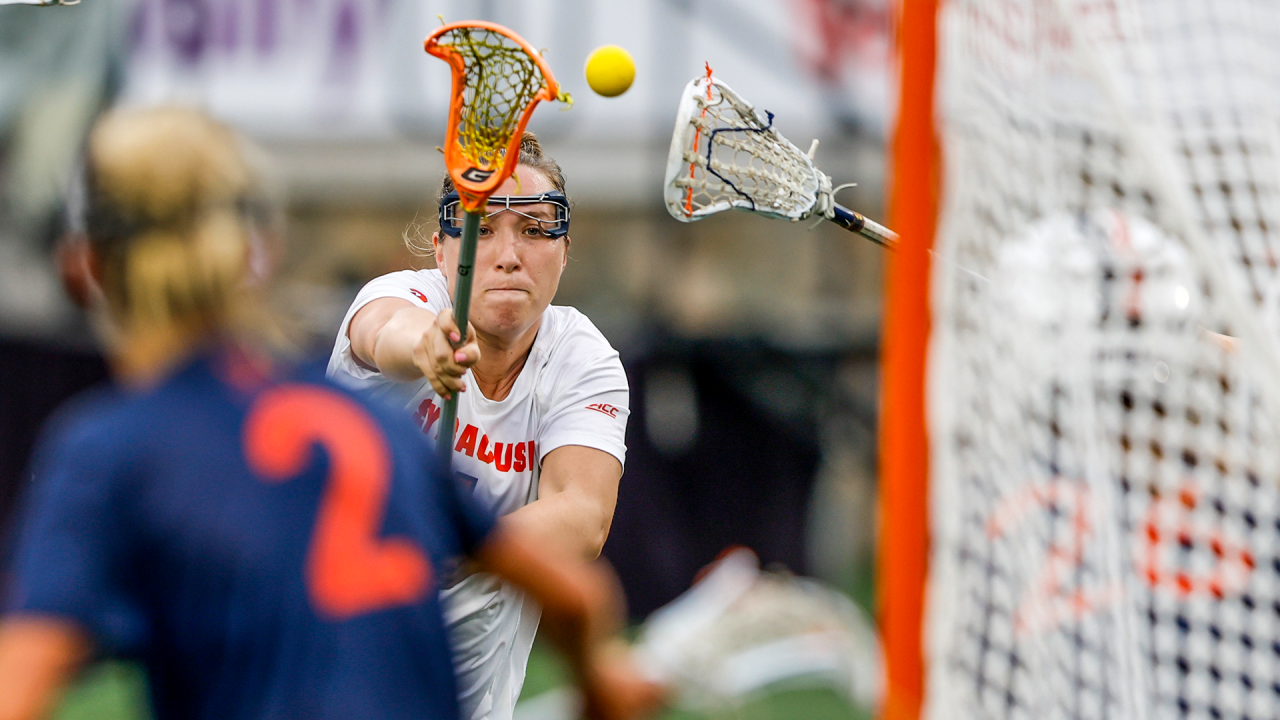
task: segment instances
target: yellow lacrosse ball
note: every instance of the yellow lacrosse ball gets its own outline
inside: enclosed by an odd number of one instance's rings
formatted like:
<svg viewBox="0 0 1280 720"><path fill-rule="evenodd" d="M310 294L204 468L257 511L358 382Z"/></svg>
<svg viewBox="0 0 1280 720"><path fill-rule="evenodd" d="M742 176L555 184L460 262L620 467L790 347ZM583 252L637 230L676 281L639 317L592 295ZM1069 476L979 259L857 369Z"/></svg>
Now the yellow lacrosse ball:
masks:
<svg viewBox="0 0 1280 720"><path fill-rule="evenodd" d="M588 57L585 68L586 79L591 89L600 95L610 97L621 95L629 89L635 77L635 66L631 55L624 49L615 45L605 45L594 50Z"/></svg>

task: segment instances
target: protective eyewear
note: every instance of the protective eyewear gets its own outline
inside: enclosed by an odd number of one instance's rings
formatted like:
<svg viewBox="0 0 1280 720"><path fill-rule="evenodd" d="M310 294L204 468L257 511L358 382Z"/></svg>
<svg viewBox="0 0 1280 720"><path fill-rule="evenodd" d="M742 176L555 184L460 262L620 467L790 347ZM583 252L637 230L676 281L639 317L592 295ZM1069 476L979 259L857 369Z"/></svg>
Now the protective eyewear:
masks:
<svg viewBox="0 0 1280 720"><path fill-rule="evenodd" d="M566 236L569 230L570 210L567 198L562 192L554 191L537 195L519 195L491 196L487 202L486 214L482 216L482 222L504 212L511 212L521 217L537 222L543 234L552 239L558 239ZM452 237L461 237L463 213L460 207L460 199L457 192L450 192L440 201L439 220L441 231ZM555 209L555 220L550 220L533 216L515 209L518 206L541 204L551 204ZM498 205L500 209L491 209Z"/></svg>

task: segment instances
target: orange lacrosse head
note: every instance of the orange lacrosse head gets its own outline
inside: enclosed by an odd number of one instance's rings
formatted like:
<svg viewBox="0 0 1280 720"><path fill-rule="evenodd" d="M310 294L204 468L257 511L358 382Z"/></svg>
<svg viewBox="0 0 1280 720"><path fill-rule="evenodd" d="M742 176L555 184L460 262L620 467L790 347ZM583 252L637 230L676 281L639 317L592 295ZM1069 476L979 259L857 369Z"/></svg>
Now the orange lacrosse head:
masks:
<svg viewBox="0 0 1280 720"><path fill-rule="evenodd" d="M556 100L571 103L569 96L561 91L541 55L521 37L503 26L483 21L464 21L443 26L427 37L425 43L426 52L447 61L452 69L452 97L444 152L447 169L459 193L464 210L481 213L488 198L515 170L521 135L538 102Z"/></svg>

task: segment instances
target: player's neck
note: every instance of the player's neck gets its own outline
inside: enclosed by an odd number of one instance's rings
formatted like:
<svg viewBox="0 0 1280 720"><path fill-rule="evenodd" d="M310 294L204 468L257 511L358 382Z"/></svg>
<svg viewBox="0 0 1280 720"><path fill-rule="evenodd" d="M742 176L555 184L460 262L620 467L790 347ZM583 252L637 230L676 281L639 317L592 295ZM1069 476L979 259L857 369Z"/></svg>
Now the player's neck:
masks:
<svg viewBox="0 0 1280 720"><path fill-rule="evenodd" d="M124 385L134 387L147 387L153 385L164 377L176 366L189 357L202 343L205 333L190 328L172 326L168 327L123 332L109 353L111 366L114 376Z"/></svg>
<svg viewBox="0 0 1280 720"><path fill-rule="evenodd" d="M472 374L481 393L487 398L494 401L504 400L510 393L524 366L541 325L542 318L540 317L532 326L517 336L510 338L491 335L477 331L477 339L481 352L481 358L472 368Z"/></svg>

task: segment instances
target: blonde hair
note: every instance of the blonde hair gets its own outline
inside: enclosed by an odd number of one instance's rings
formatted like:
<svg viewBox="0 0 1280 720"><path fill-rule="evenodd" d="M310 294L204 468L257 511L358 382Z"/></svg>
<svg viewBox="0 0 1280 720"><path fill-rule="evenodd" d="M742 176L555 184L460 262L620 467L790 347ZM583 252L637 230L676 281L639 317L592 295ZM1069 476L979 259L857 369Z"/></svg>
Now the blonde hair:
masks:
<svg viewBox="0 0 1280 720"><path fill-rule="evenodd" d="M266 210L258 177L245 158L241 140L227 127L192 108L165 108L112 110L97 122L88 141L86 169L87 232L102 264L102 286L112 314L124 329L178 327L206 331L230 328L243 309L251 236Z"/></svg>
<svg viewBox="0 0 1280 720"><path fill-rule="evenodd" d="M551 183L555 190L566 194L566 181L562 170L556 161L544 153L538 138L533 132L526 130L522 135L519 151L518 165L522 165L541 172ZM434 248L430 239L431 230L428 223L420 223L415 219L404 232L403 239L410 252L421 257L434 256ZM444 197L455 189L451 176L446 172L442 180L441 188L437 198L437 205Z"/></svg>

